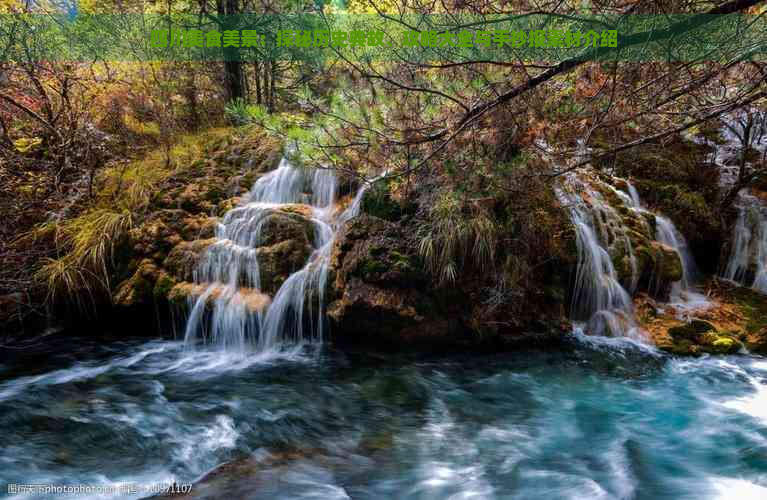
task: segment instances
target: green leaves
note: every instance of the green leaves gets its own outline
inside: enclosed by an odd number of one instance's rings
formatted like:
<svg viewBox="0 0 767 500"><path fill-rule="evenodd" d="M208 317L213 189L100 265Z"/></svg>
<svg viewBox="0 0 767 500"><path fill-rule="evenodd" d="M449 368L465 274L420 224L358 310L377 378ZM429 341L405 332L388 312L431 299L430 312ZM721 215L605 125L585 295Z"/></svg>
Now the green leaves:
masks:
<svg viewBox="0 0 767 500"><path fill-rule="evenodd" d="M226 104L225 109L225 113L227 117L234 125L241 126L256 123L261 123L266 120L269 116L268 112L264 106L258 105L253 105L248 103L243 99L238 98L233 100Z"/></svg>

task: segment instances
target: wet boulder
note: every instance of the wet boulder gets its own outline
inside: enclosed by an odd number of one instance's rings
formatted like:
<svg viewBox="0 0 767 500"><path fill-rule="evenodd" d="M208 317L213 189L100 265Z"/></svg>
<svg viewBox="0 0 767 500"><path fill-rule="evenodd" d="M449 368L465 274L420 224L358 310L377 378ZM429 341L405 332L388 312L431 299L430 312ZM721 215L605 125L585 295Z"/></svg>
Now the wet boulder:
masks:
<svg viewBox="0 0 767 500"><path fill-rule="evenodd" d="M239 305L245 310L250 313L262 312L271 302L270 298L260 291L253 288L241 287L234 290L224 285L212 285L208 283L199 283L181 282L173 286L169 291L167 296L170 303L180 307L184 307L204 296L206 308L212 308L216 301L224 300L230 303Z"/></svg>
<svg viewBox="0 0 767 500"><path fill-rule="evenodd" d="M313 250L312 246L305 239L295 238L278 242L268 246L258 247L257 254L261 289L270 295L274 295L291 274L301 269L305 265Z"/></svg>
<svg viewBox="0 0 767 500"><path fill-rule="evenodd" d="M218 224L218 219L214 217L210 217L205 215L198 215L184 218L181 222L180 235L184 240L202 240L209 239L215 236L215 232Z"/></svg>
<svg viewBox="0 0 767 500"><path fill-rule="evenodd" d="M413 245L400 225L364 213L353 220L343 229L334 246L331 260L328 314L333 324L331 330L340 339L353 342L359 341L386 344L429 342L437 343L448 340L459 330L458 321L443 311L440 303L429 290L429 281Z"/></svg>
<svg viewBox="0 0 767 500"><path fill-rule="evenodd" d="M258 247L264 246L267 247L288 240L293 240L310 245L314 239L314 225L308 217L299 213L297 209L293 211L275 211L265 217L261 224L260 234L258 240Z"/></svg>
<svg viewBox="0 0 767 500"><path fill-rule="evenodd" d="M287 210L278 210L266 216L261 223L256 252L258 263L261 290L273 296L291 274L301 269L307 262L314 249L313 245L315 228L313 222L307 217L301 214L301 208L290 209L290 205Z"/></svg>
<svg viewBox="0 0 767 500"><path fill-rule="evenodd" d="M206 250L217 241L215 237L203 240L183 241L174 247L164 260L163 267L171 274L181 281L192 281L193 273L196 267L205 254Z"/></svg>
<svg viewBox="0 0 767 500"><path fill-rule="evenodd" d="M154 298L153 292L156 284L161 274L164 274L155 264L151 259L144 259L138 265L132 276L120 284L113 296L113 301L115 305L123 307L129 307L142 304L147 304L152 302Z"/></svg>
<svg viewBox="0 0 767 500"><path fill-rule="evenodd" d="M168 251L176 244L180 241L178 233L161 218L155 218L129 231L129 240L132 246L132 250L135 255L150 256L159 256Z"/></svg>
<svg viewBox="0 0 767 500"><path fill-rule="evenodd" d="M668 333L674 338L695 341L697 342L701 336L707 333L717 331L714 325L707 321L698 319L693 319L688 323L670 328Z"/></svg>
<svg viewBox="0 0 767 500"><path fill-rule="evenodd" d="M726 354L734 354L742 349L741 335L735 332L721 332L710 322L699 319L694 319L686 323L669 328L667 337L657 344L659 348L670 353L678 355Z"/></svg>
<svg viewBox="0 0 767 500"><path fill-rule="evenodd" d="M683 276L683 268L681 260L677 252L669 246L653 240L651 247L655 254L655 271L656 279L662 283L669 283L681 280Z"/></svg>

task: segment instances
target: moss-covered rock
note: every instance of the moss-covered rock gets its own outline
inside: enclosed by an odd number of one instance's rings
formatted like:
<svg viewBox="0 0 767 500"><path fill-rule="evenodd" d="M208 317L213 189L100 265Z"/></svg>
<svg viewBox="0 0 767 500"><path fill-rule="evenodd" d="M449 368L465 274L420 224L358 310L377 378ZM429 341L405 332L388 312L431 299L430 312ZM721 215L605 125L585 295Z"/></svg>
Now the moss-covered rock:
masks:
<svg viewBox="0 0 767 500"><path fill-rule="evenodd" d="M166 252L179 241L179 239L176 231L161 219L158 218L150 220L129 232L129 240L131 244L134 255L140 255L144 256L159 255Z"/></svg>
<svg viewBox="0 0 767 500"><path fill-rule="evenodd" d="M449 321L439 313L439 306L424 288L428 280L420 262L399 225L379 218L363 214L349 223L336 241L331 260L331 285L328 313L334 324L333 330L346 338L365 337L374 342L389 343L433 336L443 341L449 338Z"/></svg>
<svg viewBox="0 0 767 500"><path fill-rule="evenodd" d="M610 159L611 167L616 169L619 175L631 178L646 205L661 212L672 220L680 231L687 238L691 251L702 270L712 272L717 270L722 239L721 214L717 213L719 194L719 170L709 162L710 147L678 136L662 144L649 144L629 150Z"/></svg>
<svg viewBox="0 0 767 500"><path fill-rule="evenodd" d="M658 347L670 353L677 355L725 354L733 354L741 350L743 346L738 333L730 332L719 332L714 325L707 321L699 319L694 319L686 323L668 329L669 338L664 342L660 343Z"/></svg>
<svg viewBox="0 0 767 500"><path fill-rule="evenodd" d="M169 302L178 307L185 307L195 302L200 296L205 296L205 304L206 308L212 307L218 299L222 299L235 302L241 305L252 313L261 312L270 304L270 298L265 294L258 290L251 288L238 288L235 293L229 288L223 285L213 286L207 283L198 283L182 282L174 285L170 290L167 297Z"/></svg>
<svg viewBox="0 0 767 500"><path fill-rule="evenodd" d="M738 352L742 347L741 343L736 339L728 336L719 336L715 335L706 340L705 347L706 345L706 351L716 354L732 354Z"/></svg>
<svg viewBox="0 0 767 500"><path fill-rule="evenodd" d="M275 211L264 219L261 223L261 231L258 246L268 247L287 240L294 240L299 243L305 245L311 245L314 238L314 226L311 220L304 216L292 211Z"/></svg>
<svg viewBox="0 0 767 500"><path fill-rule="evenodd" d="M218 222L218 218L202 215L198 215L185 218L181 221L182 225L180 229L180 236L185 240L205 240L214 237Z"/></svg>
<svg viewBox="0 0 767 500"><path fill-rule="evenodd" d="M113 301L115 305L122 307L130 307L152 303L155 299L153 292L156 284L162 273L151 259L145 259L140 262L132 276L120 284L113 296Z"/></svg>
<svg viewBox="0 0 767 500"><path fill-rule="evenodd" d="M168 274L169 273L162 272L156 280L153 290L153 296L155 301L160 301L167 300L171 290L177 283L177 280Z"/></svg>
<svg viewBox="0 0 767 500"><path fill-rule="evenodd" d="M204 240L184 241L175 246L163 261L163 267L173 276L182 281L192 281L194 270L209 247L217 241L214 237Z"/></svg>
<svg viewBox="0 0 767 500"><path fill-rule="evenodd" d="M668 332L673 338L684 339L692 341L698 341L702 335L711 332L716 332L716 328L710 323L706 321L697 319L694 319L685 324L670 328Z"/></svg>
<svg viewBox="0 0 767 500"><path fill-rule="evenodd" d="M313 247L305 239L298 238L281 241L268 246L259 247L257 251L261 289L271 295L275 294L289 276L302 268L313 251Z"/></svg>
<svg viewBox="0 0 767 500"><path fill-rule="evenodd" d="M211 213L217 203L221 201L220 197L217 199L216 195L210 195L211 192L216 193L221 193L218 187L209 187L200 183L190 183L185 186L183 190L176 199L177 206L182 209L194 214L205 213L203 214Z"/></svg>
<svg viewBox="0 0 767 500"><path fill-rule="evenodd" d="M682 279L683 275L683 269L681 260L677 252L672 248L660 242L652 241L650 245L655 255L655 278L658 282L668 284Z"/></svg>

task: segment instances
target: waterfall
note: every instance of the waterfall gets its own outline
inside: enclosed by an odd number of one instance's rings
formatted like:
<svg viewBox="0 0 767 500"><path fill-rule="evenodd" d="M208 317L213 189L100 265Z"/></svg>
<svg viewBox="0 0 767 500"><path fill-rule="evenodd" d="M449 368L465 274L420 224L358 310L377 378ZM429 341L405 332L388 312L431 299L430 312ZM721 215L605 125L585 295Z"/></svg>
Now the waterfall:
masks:
<svg viewBox="0 0 767 500"><path fill-rule="evenodd" d="M684 237L679 231L671 220L663 215L654 213L644 207L636 187L628 180L621 180L626 184L627 193L610 186L627 206L640 213L650 214L654 218L656 227L655 240L672 249L679 257L682 268L682 279L671 284L669 303L683 314L689 311L708 308L711 304L704 294L698 293L693 284L697 274L697 267Z"/></svg>
<svg viewBox="0 0 767 500"><path fill-rule="evenodd" d="M608 248L608 243L621 242L632 261L632 275L636 274L635 258L627 232L618 213L590 183L585 181L576 172L566 178L564 186L556 188L556 193L561 203L567 207L576 231L577 259L576 273L572 296L572 316L577 321L586 321L585 329L592 335L626 337L644 341L644 334L638 327L634 318L633 307L629 292L621 285ZM638 279L632 276L632 284Z"/></svg>
<svg viewBox="0 0 767 500"><path fill-rule="evenodd" d="M336 204L337 180L333 171L325 169L297 168L284 158L277 168L259 178L241 205L227 212L217 229L215 243L210 246L195 271L194 280L201 293L193 299L185 334L185 343L190 348L204 342L226 351L245 352L251 349L260 352L276 350L286 344L297 346L305 342L314 343L321 342L326 331L324 295L333 243L339 229L350 219L358 214L364 192L372 182L363 183L352 202L342 211ZM265 220L282 208L298 204L307 205L314 231L313 248L304 266L289 276L271 299L262 291L258 257Z"/></svg>
<svg viewBox="0 0 767 500"><path fill-rule="evenodd" d="M750 194L740 193L736 205L738 212L738 218L732 233L730 253L722 276L752 288L762 293L767 293L767 207L762 200Z"/></svg>
<svg viewBox="0 0 767 500"><path fill-rule="evenodd" d="M743 190L737 194L734 204L738 214L736 222L732 229L728 259L722 266L722 277L750 287L759 292L767 294L767 201L748 190ZM746 149L757 153L762 160L767 152L767 113L756 108L744 108L732 112L721 117L723 125L720 129L724 144L714 143L705 138L706 143L714 148L713 161L720 171L720 186L724 195L737 181L741 169L749 171L755 167L750 160L741 161Z"/></svg>
<svg viewBox="0 0 767 500"><path fill-rule="evenodd" d="M636 188L628 180L616 179L623 187L619 189L583 171L572 173L556 191L560 202L567 207L576 232L576 241L578 257L572 294L571 315L576 322L586 322L585 330L592 335L629 337L640 341L646 337L635 321L631 296L639 282L638 264L629 235L630 229L621 214L635 213L634 220L649 234L653 234L648 219L655 220L655 240L672 250L678 255L682 265L682 278L671 285L670 305L682 315L690 311L708 308L710 303L706 297L696 291L693 285L696 273L696 265L684 238L670 219L652 212L643 206ZM620 281L613 259L623 255L628 261L629 276L624 276L624 284ZM618 198L611 203L605 197L614 194Z"/></svg>
<svg viewBox="0 0 767 500"><path fill-rule="evenodd" d="M706 309L712 305L706 296L700 293L695 289L694 284L697 274L697 267L685 239L670 219L658 214L655 218L656 222L656 239L674 250L679 257L682 267L682 280L672 283L669 301L672 306L679 311L680 315L684 316L688 311Z"/></svg>

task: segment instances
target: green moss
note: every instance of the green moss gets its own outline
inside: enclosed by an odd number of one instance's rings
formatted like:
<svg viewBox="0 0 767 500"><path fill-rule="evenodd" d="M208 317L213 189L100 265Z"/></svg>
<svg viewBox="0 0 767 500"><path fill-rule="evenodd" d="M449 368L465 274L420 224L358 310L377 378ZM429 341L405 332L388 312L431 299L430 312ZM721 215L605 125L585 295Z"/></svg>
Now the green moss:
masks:
<svg viewBox="0 0 767 500"><path fill-rule="evenodd" d="M160 301L167 300L169 294L172 288L177 284L176 280L171 277L167 274L162 274L158 279L154 286L153 293L154 297L156 301Z"/></svg>
<svg viewBox="0 0 767 500"><path fill-rule="evenodd" d="M391 221L395 221L399 220L402 214L402 210L398 203L394 202L388 195L385 195L380 197L368 196L365 197L362 204L362 210L367 213L376 217Z"/></svg>
<svg viewBox="0 0 767 500"><path fill-rule="evenodd" d="M219 186L209 186L207 193L205 195L205 199L214 203L218 203L220 201L225 198L226 194L224 190Z"/></svg>
<svg viewBox="0 0 767 500"><path fill-rule="evenodd" d="M700 340L701 350L704 352L712 354L732 354L736 353L742 348L742 344L735 335L710 332L703 335Z"/></svg>
<svg viewBox="0 0 767 500"><path fill-rule="evenodd" d="M622 216L627 216L630 214L630 210L624 205L619 205L617 208L618 213Z"/></svg>
<svg viewBox="0 0 767 500"><path fill-rule="evenodd" d="M362 276L364 276L381 273L385 273L388 267L382 262L378 260L370 259L364 262L360 267L360 272Z"/></svg>
<svg viewBox="0 0 767 500"><path fill-rule="evenodd" d="M716 352L724 354L725 353L735 352L739 349L739 345L734 339L727 337L720 337L716 339L711 343L712 349Z"/></svg>
<svg viewBox="0 0 767 500"><path fill-rule="evenodd" d="M767 298L748 288L742 287L736 287L732 293L735 300L745 314L747 321L745 328L747 332L759 332L767 327Z"/></svg>
<svg viewBox="0 0 767 500"><path fill-rule="evenodd" d="M392 198L393 187L393 183L391 180L387 182L378 182L371 187L363 197L361 208L362 211L376 217L393 222L401 219L404 215L414 213L416 208L414 204L406 202L402 203Z"/></svg>
<svg viewBox="0 0 767 500"><path fill-rule="evenodd" d="M377 257L383 254L386 250L383 246L374 244L373 246L372 244L369 250L369 253L371 257Z"/></svg>
<svg viewBox="0 0 767 500"><path fill-rule="evenodd" d="M659 243L654 242L650 245L654 250L656 254L656 263L655 272L658 278L661 282L670 283L681 280L683 276L683 269L681 260L677 252L670 248Z"/></svg>
<svg viewBox="0 0 767 500"><path fill-rule="evenodd" d="M738 338L739 332L718 332L712 324L706 321L695 319L689 323L668 329L671 336L671 342L667 344L658 346L663 350L676 355L696 356L702 354L735 354L742 348L742 344Z"/></svg>
<svg viewBox="0 0 767 500"><path fill-rule="evenodd" d="M642 245L635 248L635 255L637 259L638 263L638 267L641 269L650 268L654 268L656 264L656 255L648 245Z"/></svg>
<svg viewBox="0 0 767 500"><path fill-rule="evenodd" d="M716 328L710 323L706 321L697 319L693 319L688 323L674 327L669 328L668 332L671 337L677 339L677 338L691 340L695 340L701 335L711 331L716 331Z"/></svg>
<svg viewBox="0 0 767 500"><path fill-rule="evenodd" d="M393 262L394 269L401 273L410 276L411 279L417 279L419 274L418 267L419 263L417 258L412 256L406 255L394 250L389 253L389 257Z"/></svg>
<svg viewBox="0 0 767 500"><path fill-rule="evenodd" d="M257 172L252 171L248 171L242 176L241 185L248 188L254 184L258 176Z"/></svg>
<svg viewBox="0 0 767 500"><path fill-rule="evenodd" d="M613 266L620 280L625 280L630 279L633 272L631 262L631 257L627 254L617 254L612 258Z"/></svg>
<svg viewBox="0 0 767 500"><path fill-rule="evenodd" d="M564 302L566 295L565 289L560 286L551 285L543 288L543 293L546 298L553 302L558 303Z"/></svg>
<svg viewBox="0 0 767 500"><path fill-rule="evenodd" d="M141 276L136 276L133 282L133 291L135 297L137 301L143 301L150 296L152 291L153 287L151 282L145 278Z"/></svg>
<svg viewBox="0 0 767 500"><path fill-rule="evenodd" d="M673 355L686 356L698 354L698 347L690 341L685 339L675 339L672 343L664 344L658 346L660 349Z"/></svg>

